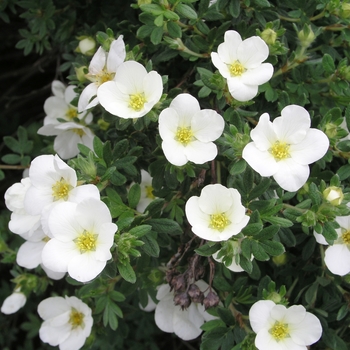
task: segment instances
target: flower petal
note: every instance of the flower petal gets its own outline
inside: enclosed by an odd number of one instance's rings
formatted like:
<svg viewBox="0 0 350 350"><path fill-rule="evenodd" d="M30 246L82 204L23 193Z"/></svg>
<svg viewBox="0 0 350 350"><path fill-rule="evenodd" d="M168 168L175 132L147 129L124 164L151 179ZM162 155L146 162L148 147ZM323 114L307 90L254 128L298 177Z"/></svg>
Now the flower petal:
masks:
<svg viewBox="0 0 350 350"><path fill-rule="evenodd" d="M273 66L269 63L264 63L254 68L248 69L241 77L243 83L247 84L248 85L260 85L265 83L270 80L273 74Z"/></svg>
<svg viewBox="0 0 350 350"><path fill-rule="evenodd" d="M180 94L174 98L169 107L175 109L179 118L179 127L187 127L191 125L191 121L193 117L196 113L200 111L200 107L199 103L197 99L191 95L186 93L182 93L184 94Z"/></svg>
<svg viewBox="0 0 350 350"><path fill-rule="evenodd" d="M105 67L107 54L105 50L100 46L92 58L89 67L89 74L94 75L96 75L100 73L103 69Z"/></svg>
<svg viewBox="0 0 350 350"><path fill-rule="evenodd" d="M224 37L224 43L221 43L218 47L218 54L221 60L226 64L231 64L237 60L238 60L237 51L238 47L240 46L242 42L242 38L238 32L231 30L229 30L225 32Z"/></svg>
<svg viewBox="0 0 350 350"><path fill-rule="evenodd" d="M162 142L162 149L167 160L174 165L179 166L185 165L188 161L187 157L184 150L185 147L180 143L173 139L168 139Z"/></svg>
<svg viewBox="0 0 350 350"><path fill-rule="evenodd" d="M206 143L195 140L195 141L190 142L187 146L183 148L183 150L189 162L190 161L191 161L196 164L202 164L209 161L213 160L217 155L217 146L212 142L210 142Z"/></svg>
<svg viewBox="0 0 350 350"><path fill-rule="evenodd" d="M255 68L259 66L262 62L266 60L269 54L269 49L267 45L261 38L257 36L253 36L246 39L241 43L237 49L237 56L240 63L246 68Z"/></svg>
<svg viewBox="0 0 350 350"><path fill-rule="evenodd" d="M249 312L249 320L252 328L255 333L261 332L259 331L264 328L268 328L273 322L271 319L270 314L271 310L275 307L276 304L273 301L269 300L260 300L253 304Z"/></svg>
<svg viewBox="0 0 350 350"><path fill-rule="evenodd" d="M222 76L227 79L231 77L231 72L230 74L229 66L222 61L217 53L213 52L211 54L211 59L213 64L219 71Z"/></svg>
<svg viewBox="0 0 350 350"><path fill-rule="evenodd" d="M175 306L172 299L168 300L161 300L157 305L155 311L155 322L159 329L160 329L164 332L170 333L174 332L173 321L173 314L175 310Z"/></svg>
<svg viewBox="0 0 350 350"><path fill-rule="evenodd" d="M208 142L213 141L219 138L223 131L225 124L223 117L219 114L213 110L207 109L198 112L194 115L191 121L191 129L197 139L202 142Z"/></svg>
<svg viewBox="0 0 350 350"><path fill-rule="evenodd" d="M255 97L257 95L258 91L258 85L250 85L243 83L242 79L239 77L235 77L233 78L229 78L227 81L229 91L232 96L233 97L237 100L243 102L248 101Z"/></svg>
<svg viewBox="0 0 350 350"><path fill-rule="evenodd" d="M81 112L96 105L97 105L99 100L95 97L92 101L92 98L97 95L98 86L95 83L91 83L85 87L81 94L79 98L78 105L78 111Z"/></svg>
<svg viewBox="0 0 350 350"><path fill-rule="evenodd" d="M224 186L220 184L211 184L213 185L208 185L203 188L201 194L199 198L198 203L200 210L207 214L212 215L212 214L223 213L229 210L233 203L232 195L230 190Z"/></svg>
<svg viewBox="0 0 350 350"><path fill-rule="evenodd" d="M24 267L28 269L32 269L37 267L42 261L41 254L42 256L42 251L46 243L43 241L37 242L33 242L27 241L21 245L17 253L16 260L17 264L22 267Z"/></svg>
<svg viewBox="0 0 350 350"><path fill-rule="evenodd" d="M325 252L325 256L324 260L327 267L333 274L343 276L350 272L350 251L348 247L344 244L334 244L333 246L329 246Z"/></svg>
<svg viewBox="0 0 350 350"><path fill-rule="evenodd" d="M196 305L192 304L187 309L183 310L179 307L175 307L173 315L173 321L174 333L180 338L186 341L194 339L198 337L203 331L199 328L204 322L204 320L200 314L196 309ZM191 317L196 323L191 322L189 315L191 312L196 314Z"/></svg>
<svg viewBox="0 0 350 350"><path fill-rule="evenodd" d="M121 63L123 63L126 57L125 44L123 40L123 36L121 34L118 38L111 43L109 51L107 57L106 67L108 72L112 73L116 72Z"/></svg>

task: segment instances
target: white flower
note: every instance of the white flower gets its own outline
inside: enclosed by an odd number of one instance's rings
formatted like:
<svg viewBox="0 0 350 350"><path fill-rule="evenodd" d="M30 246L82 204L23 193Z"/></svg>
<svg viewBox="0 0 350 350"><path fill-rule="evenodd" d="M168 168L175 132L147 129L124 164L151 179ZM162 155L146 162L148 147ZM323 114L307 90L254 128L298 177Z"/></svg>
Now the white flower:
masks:
<svg viewBox="0 0 350 350"><path fill-rule="evenodd" d="M185 208L187 218L192 227L192 231L198 236L209 241L224 241L237 234L247 225L249 218L245 213L245 209L241 202L241 197L238 191L232 188L227 188L220 184L206 185L202 190L200 197L194 196L187 201Z"/></svg>
<svg viewBox="0 0 350 350"><path fill-rule="evenodd" d="M77 87L73 85L66 87L62 82L58 81L53 81L52 86L52 91L54 95L46 99L44 105L44 109L46 116L44 119L44 126L51 125L51 126L58 125L63 121L73 121L74 118L83 119L87 124L91 123L93 117L91 113L78 113L77 107L70 103L79 95L73 90ZM39 129L37 133L41 134L41 129Z"/></svg>
<svg viewBox="0 0 350 350"><path fill-rule="evenodd" d="M42 253L42 261L45 267L57 272L68 272L71 277L81 282L87 282L93 279L103 270L106 265L107 260L111 259L110 247L112 247L117 226L112 222L111 215L108 208L102 201L92 198L88 198L78 204L70 202L64 202L60 203L53 208L49 216L48 223L49 229L53 237L45 246Z"/></svg>
<svg viewBox="0 0 350 350"><path fill-rule="evenodd" d="M56 136L53 147L56 153L63 159L67 159L72 158L79 154L78 143L82 144L86 146L91 149L93 149L93 144L94 134L89 127L77 123L72 121L73 122L68 122L56 124L49 124L45 125L38 130L38 134L49 136Z"/></svg>
<svg viewBox="0 0 350 350"><path fill-rule="evenodd" d="M217 53L213 52L211 54L212 62L219 71L222 76L227 79L227 82L230 93L236 100L244 102L250 100L256 96L258 92L258 86L267 82L273 76L273 66L269 63L261 63L267 59L269 53L269 49L266 43L260 37L254 36L243 41L239 33L233 30L225 31L224 39L224 43L219 44Z"/></svg>
<svg viewBox="0 0 350 350"><path fill-rule="evenodd" d="M137 62L133 61L126 61L119 66L117 70L116 75L113 81L109 81L100 86L97 92L97 95L101 105L110 113L119 117L126 119L132 118L132 119L141 117L148 113L161 98L163 89L162 77L155 71L147 72L144 66Z"/></svg>
<svg viewBox="0 0 350 350"><path fill-rule="evenodd" d="M136 207L137 211L143 213L147 206L156 198L153 193L152 178L148 172L142 169L141 172L141 185L140 183L141 191L141 195L140 200Z"/></svg>
<svg viewBox="0 0 350 350"><path fill-rule="evenodd" d="M24 208L26 212L32 215L37 215L41 214L44 208L51 204L56 204L63 201L67 201L78 202L86 198L92 197L98 199L100 198L98 188L90 184L77 186L77 176L75 170L70 167L57 156L49 155L43 155L37 157L32 161L29 173L29 177L31 182L31 186L26 192L24 200Z"/></svg>
<svg viewBox="0 0 350 350"><path fill-rule="evenodd" d="M252 130L250 135L253 141L245 146L243 150L242 157L247 161L250 166L262 176L273 176L279 186L288 191L296 191L305 184L308 178L310 170L308 164L312 163L323 157L328 149L329 141L326 135L318 129L310 128L311 122L310 115L303 107L296 105L290 105L281 110L281 117L276 118L271 122L268 114L264 113L260 118L256 127Z"/></svg>
<svg viewBox="0 0 350 350"><path fill-rule="evenodd" d="M155 310L155 324L163 331L169 333L175 333L180 338L187 341L198 337L202 332L201 327L204 322L215 319L217 317L212 316L205 311L204 306L199 303L192 302L189 307L183 310L182 310L180 305L174 305L174 292L171 292L169 284L164 284L159 287L156 297L159 301ZM205 295L208 293L208 284L201 280L200 280L195 283Z"/></svg>
<svg viewBox="0 0 350 350"><path fill-rule="evenodd" d="M343 217L336 217L336 221L340 226L340 228L336 230L338 237L334 242L332 246L330 246L326 249L325 254L324 261L327 267L333 274L337 275L344 276L350 273L350 216L345 216ZM314 232L314 236L319 244L328 245L328 244L323 235L318 233Z"/></svg>
<svg viewBox="0 0 350 350"><path fill-rule="evenodd" d="M1 312L5 314L11 314L15 313L21 308L25 305L27 299L25 295L21 292L20 293L20 288L17 288L12 294L5 299L1 307Z"/></svg>
<svg viewBox="0 0 350 350"><path fill-rule="evenodd" d="M31 236L35 230L37 230L40 226L40 215L32 215L28 214L24 208L24 199L27 191L31 186L31 182L29 178L24 178L20 182L16 183L9 187L5 193L5 203L8 209L12 211L11 218L9 222L9 228L11 232L18 234L22 236Z"/></svg>
<svg viewBox="0 0 350 350"><path fill-rule="evenodd" d="M197 99L188 94L184 93L174 98L169 107L161 112L159 118L159 132L162 139L162 148L165 155L169 162L177 166L185 165L189 160L197 164L202 164L215 158L217 154L217 146L212 142L220 137L224 128L224 121L221 115L213 110L207 109L201 110Z"/></svg>
<svg viewBox="0 0 350 350"><path fill-rule="evenodd" d="M79 113L95 106L99 103L99 99L96 95L100 87L105 83L112 80L115 76L118 66L124 61L126 56L125 47L123 36L119 36L118 39L112 42L108 54L101 46L92 58L89 67L89 72L86 76L92 83L85 87L80 96L78 103L78 107Z"/></svg>
<svg viewBox="0 0 350 350"><path fill-rule="evenodd" d="M50 297L40 302L38 306L38 313L44 321L41 326L39 332L40 339L44 342L49 344L52 346L59 346L59 350L77 350L81 348L90 334L93 323L93 319L91 315L91 309L79 299L75 297L66 297L65 298L61 297Z"/></svg>
<svg viewBox="0 0 350 350"><path fill-rule="evenodd" d="M288 308L282 305L276 305L272 300L261 300L253 304L249 312L250 323L253 330L257 335L255 341L255 346L260 350L307 350L308 346L318 341L322 334L322 328L320 322L317 317L310 313L301 305L294 305Z"/></svg>

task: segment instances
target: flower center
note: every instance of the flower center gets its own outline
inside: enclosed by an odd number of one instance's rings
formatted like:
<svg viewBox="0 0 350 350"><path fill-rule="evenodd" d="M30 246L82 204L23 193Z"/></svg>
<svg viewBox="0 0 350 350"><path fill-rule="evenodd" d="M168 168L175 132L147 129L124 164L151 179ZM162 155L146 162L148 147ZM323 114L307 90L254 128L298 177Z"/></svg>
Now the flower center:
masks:
<svg viewBox="0 0 350 350"><path fill-rule="evenodd" d="M193 133L190 127L181 127L183 128L178 128L175 136L175 140L179 142L185 146L193 140Z"/></svg>
<svg viewBox="0 0 350 350"><path fill-rule="evenodd" d="M276 322L274 326L269 330L269 332L276 341L279 341L284 339L289 336L289 334L288 325L280 322Z"/></svg>
<svg viewBox="0 0 350 350"><path fill-rule="evenodd" d="M234 63L229 66L229 69L231 76L241 76L246 70L242 64L238 61L235 61Z"/></svg>
<svg viewBox="0 0 350 350"><path fill-rule="evenodd" d="M94 82L99 86L100 86L104 83L108 81L114 80L113 79L116 73L110 73L104 70L94 76L88 77L90 76L87 76L89 80L93 81Z"/></svg>
<svg viewBox="0 0 350 350"><path fill-rule="evenodd" d="M153 187L151 186L145 186L146 193L146 197L151 199L155 199L155 197L153 193Z"/></svg>
<svg viewBox="0 0 350 350"><path fill-rule="evenodd" d="M76 108L72 107L71 107L67 110L66 115L66 117L70 120L71 120L77 117L78 113Z"/></svg>
<svg viewBox="0 0 350 350"><path fill-rule="evenodd" d="M87 252L96 250L97 234L93 234L84 230L84 232L77 237L74 241L79 249L81 254Z"/></svg>
<svg viewBox="0 0 350 350"><path fill-rule="evenodd" d="M71 130L79 136L82 137L84 134L85 136L85 133L83 129L78 128L75 128Z"/></svg>
<svg viewBox="0 0 350 350"><path fill-rule="evenodd" d="M139 93L139 94L130 95L129 106L136 111L140 111L144 108L144 104L147 102L143 93Z"/></svg>
<svg viewBox="0 0 350 350"><path fill-rule="evenodd" d="M80 312L73 308L72 309L69 319L69 323L72 325L72 329L74 329L80 326L84 327L84 321L83 323L84 318L84 314Z"/></svg>
<svg viewBox="0 0 350 350"><path fill-rule="evenodd" d="M345 244L350 245L350 230L346 231L342 234L342 239Z"/></svg>
<svg viewBox="0 0 350 350"><path fill-rule="evenodd" d="M55 183L52 187L52 195L55 201L62 199L66 201L68 198L69 191L73 188L65 179L61 178L60 180Z"/></svg>
<svg viewBox="0 0 350 350"><path fill-rule="evenodd" d="M290 157L289 151L290 145L286 143L278 141L276 141L269 150L270 153L272 154L276 161L279 161Z"/></svg>
<svg viewBox="0 0 350 350"><path fill-rule="evenodd" d="M214 214L210 216L210 222L209 227L218 231L221 232L230 224L230 222L226 216L226 214L225 213L222 213L218 214Z"/></svg>

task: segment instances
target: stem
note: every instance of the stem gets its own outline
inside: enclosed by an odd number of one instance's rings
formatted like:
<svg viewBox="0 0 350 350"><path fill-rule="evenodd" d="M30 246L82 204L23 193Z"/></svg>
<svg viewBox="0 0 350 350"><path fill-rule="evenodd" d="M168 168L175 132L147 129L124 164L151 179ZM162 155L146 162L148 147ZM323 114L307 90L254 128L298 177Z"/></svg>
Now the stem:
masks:
<svg viewBox="0 0 350 350"><path fill-rule="evenodd" d="M284 20L290 22L300 22L300 18L294 18L296 19L288 17L287 17L280 15L278 15L279 19Z"/></svg>
<svg viewBox="0 0 350 350"><path fill-rule="evenodd" d="M27 168L28 168L28 166L16 165L1 165L0 163L0 169L4 169L19 170L23 170Z"/></svg>
<svg viewBox="0 0 350 350"><path fill-rule="evenodd" d="M297 284L299 279L300 278L296 278L293 282L291 286L288 290L285 296L288 300L293 290Z"/></svg>

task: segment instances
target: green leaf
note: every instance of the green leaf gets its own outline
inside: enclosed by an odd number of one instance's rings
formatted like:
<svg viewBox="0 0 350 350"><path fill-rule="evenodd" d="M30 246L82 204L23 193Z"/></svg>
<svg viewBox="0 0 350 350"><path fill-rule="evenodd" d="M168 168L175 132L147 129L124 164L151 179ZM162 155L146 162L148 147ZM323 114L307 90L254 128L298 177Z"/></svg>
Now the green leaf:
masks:
<svg viewBox="0 0 350 350"><path fill-rule="evenodd" d="M229 11L229 12L233 18L237 18L240 14L240 1L238 0L230 0L228 9Z"/></svg>
<svg viewBox="0 0 350 350"><path fill-rule="evenodd" d="M151 219L146 222L151 225L153 230L161 234L165 234L176 235L182 234L182 229L179 224L175 221L169 219L163 218L159 218L161 219Z"/></svg>
<svg viewBox="0 0 350 350"><path fill-rule="evenodd" d="M99 158L103 159L103 144L101 140L96 136L95 136L93 140L93 147L96 154Z"/></svg>
<svg viewBox="0 0 350 350"><path fill-rule="evenodd" d="M262 230L263 226L261 223L255 223L253 224L249 224L244 228L242 229L242 233L246 236L252 236L257 234Z"/></svg>
<svg viewBox="0 0 350 350"><path fill-rule="evenodd" d="M328 54L327 53L323 55L322 61L322 65L324 70L327 75L333 74L335 71L335 66L333 58Z"/></svg>
<svg viewBox="0 0 350 350"><path fill-rule="evenodd" d="M182 36L182 32L180 26L176 23L171 21L167 23L167 27L169 35L174 38L181 38Z"/></svg>
<svg viewBox="0 0 350 350"><path fill-rule="evenodd" d="M116 171L113 172L110 178L111 183L116 186L120 186L124 184L127 180L126 177L116 170Z"/></svg>
<svg viewBox="0 0 350 350"><path fill-rule="evenodd" d="M253 0L253 2L256 6L263 7L263 8L266 7L271 7L271 3L270 5L269 1L265 0Z"/></svg>
<svg viewBox="0 0 350 350"><path fill-rule="evenodd" d="M140 5L141 10L145 12L151 13L153 15L157 16L163 13L164 11L162 7L158 5L154 4L142 4L144 5Z"/></svg>
<svg viewBox="0 0 350 350"><path fill-rule="evenodd" d="M199 255L208 257L209 256L210 256L216 252L220 249L220 245L218 244L216 244L212 245L211 243L207 243L196 249L195 248L195 252Z"/></svg>
<svg viewBox="0 0 350 350"><path fill-rule="evenodd" d="M204 331L209 331L215 329L219 327L225 327L225 323L220 319L215 319L204 323L200 328Z"/></svg>
<svg viewBox="0 0 350 350"><path fill-rule="evenodd" d="M4 163L12 165L17 164L21 162L21 156L17 154L6 154L1 158Z"/></svg>
<svg viewBox="0 0 350 350"><path fill-rule="evenodd" d="M141 196L141 188L139 184L137 183L135 183L130 189L128 193L128 201L130 208L135 209L140 200Z"/></svg>
<svg viewBox="0 0 350 350"><path fill-rule="evenodd" d="M245 190L245 191L247 194L252 190L253 186L254 182L253 184L254 175L253 171L251 167L247 167L247 168L244 174L243 179L243 183Z"/></svg>
<svg viewBox="0 0 350 350"><path fill-rule="evenodd" d="M4 136L3 139L4 142L7 147L12 151L16 153L21 153L21 148L19 142L14 138L10 136Z"/></svg>
<svg viewBox="0 0 350 350"><path fill-rule="evenodd" d="M312 306L315 302L317 297L317 293L319 284L316 282L309 287L305 294L305 299L308 305Z"/></svg>
<svg viewBox="0 0 350 350"><path fill-rule="evenodd" d="M252 252L256 260L262 261L266 261L269 260L269 256L265 251L265 250L259 242L253 240L251 241L252 247Z"/></svg>
<svg viewBox="0 0 350 350"><path fill-rule="evenodd" d="M138 238L139 238L145 235L149 232L151 231L152 227L149 225L142 225L135 227L130 230L129 233L133 235Z"/></svg>
<svg viewBox="0 0 350 350"><path fill-rule="evenodd" d="M313 204L316 205L320 205L322 202L322 196L317 187L314 183L311 183L309 186L309 191L308 193L311 199Z"/></svg>
<svg viewBox="0 0 350 350"><path fill-rule="evenodd" d="M168 20L173 21L178 21L180 18L176 13L168 9L163 12L164 18L165 16Z"/></svg>
<svg viewBox="0 0 350 350"><path fill-rule="evenodd" d="M279 230L279 226L275 225L271 225L271 226L266 227L259 232L258 234L254 235L254 239L257 240L261 240L259 241L271 239L276 235Z"/></svg>
<svg viewBox="0 0 350 350"><path fill-rule="evenodd" d="M281 226L282 227L289 227L293 226L293 222L287 219L275 216L269 216L267 217L263 216L262 219L272 224Z"/></svg>
<svg viewBox="0 0 350 350"><path fill-rule="evenodd" d="M230 326L232 326L236 324L235 320L234 316L233 316L231 311L227 309L222 307L218 307L217 310L219 316L222 320L226 324Z"/></svg>
<svg viewBox="0 0 350 350"><path fill-rule="evenodd" d="M117 302L123 302L125 299L125 297L121 292L113 290L114 291L112 291L108 294L111 299Z"/></svg>
<svg viewBox="0 0 350 350"><path fill-rule="evenodd" d="M163 14L158 15L155 19L154 22L154 24L158 27L162 27L164 22L164 19Z"/></svg>
<svg viewBox="0 0 350 350"><path fill-rule="evenodd" d="M161 198L160 198L152 201L146 208L144 212L147 213L147 211L149 215L152 216L158 213L163 209L165 202L165 200Z"/></svg>
<svg viewBox="0 0 350 350"><path fill-rule="evenodd" d="M180 3L176 6L175 11L181 16L190 19L194 19L194 20L198 18L197 15L196 11L194 10L189 6L182 3Z"/></svg>
<svg viewBox="0 0 350 350"><path fill-rule="evenodd" d="M284 247L280 242L274 241L262 241L264 242L260 242L260 246L271 256L277 256L282 254L285 252L285 248Z"/></svg>
<svg viewBox="0 0 350 350"><path fill-rule="evenodd" d="M135 272L130 264L126 262L125 264L118 262L117 265L119 272L123 279L130 283L135 283L136 281L136 276Z"/></svg>
<svg viewBox="0 0 350 350"><path fill-rule="evenodd" d="M230 174L232 175L236 175L240 174L245 171L247 164L245 160L243 159L241 159L233 163L229 169Z"/></svg>
<svg viewBox="0 0 350 350"><path fill-rule="evenodd" d="M161 44L159 43L161 42L163 35L163 27L155 27L152 31L150 38L152 43L155 45Z"/></svg>
<svg viewBox="0 0 350 350"><path fill-rule="evenodd" d="M327 240L332 241L336 240L338 236L337 233L334 228L330 222L326 222L324 225L322 234L326 239Z"/></svg>
<svg viewBox="0 0 350 350"><path fill-rule="evenodd" d="M140 239L145 243L142 247L142 250L148 255L154 257L158 257L159 255L160 249L158 243L156 239L148 235L146 236L144 236Z"/></svg>

